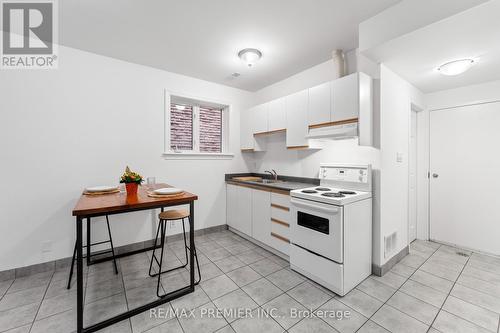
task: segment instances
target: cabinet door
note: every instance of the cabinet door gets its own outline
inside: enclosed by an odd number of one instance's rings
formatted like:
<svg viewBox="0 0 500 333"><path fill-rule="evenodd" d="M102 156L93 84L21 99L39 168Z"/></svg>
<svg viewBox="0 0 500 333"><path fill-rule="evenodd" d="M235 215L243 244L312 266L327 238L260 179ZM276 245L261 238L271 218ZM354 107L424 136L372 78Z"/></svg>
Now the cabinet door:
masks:
<svg viewBox="0 0 500 333"><path fill-rule="evenodd" d="M332 83L328 82L309 89L309 96L308 119L308 125L315 125L327 123L331 121L331 97Z"/></svg>
<svg viewBox="0 0 500 333"><path fill-rule="evenodd" d="M286 98L286 113L287 125L286 144L288 148L303 147L308 147L308 141L305 137L308 133L307 115L308 101L308 90L304 90L288 96Z"/></svg>
<svg viewBox="0 0 500 333"><path fill-rule="evenodd" d="M254 149L254 140L252 130L252 124L250 121L250 114L253 114L253 109L250 109L241 111L240 120L240 149Z"/></svg>
<svg viewBox="0 0 500 333"><path fill-rule="evenodd" d="M253 129L252 134L259 133L267 132L268 130L268 108L269 104L267 103L263 103L265 104L258 105L253 108L253 111L251 115L253 125Z"/></svg>
<svg viewBox="0 0 500 333"><path fill-rule="evenodd" d="M238 214L238 186L227 184L226 187L226 221L227 225L233 228L237 228L236 221Z"/></svg>
<svg viewBox="0 0 500 333"><path fill-rule="evenodd" d="M270 217L271 212L270 199L271 193L266 191L252 189L252 237L261 242L265 244L269 245L270 235L271 229L270 222L271 224Z"/></svg>
<svg viewBox="0 0 500 333"><path fill-rule="evenodd" d="M350 75L334 80L332 84L332 112L331 117L333 122L351 119L358 118L359 106L359 87L358 72Z"/></svg>
<svg viewBox="0 0 500 333"><path fill-rule="evenodd" d="M270 102L269 103L269 131L282 130L286 128L286 117L285 98L279 98Z"/></svg>
<svg viewBox="0 0 500 333"><path fill-rule="evenodd" d="M252 189L244 187L238 186L238 199L235 228L239 231L249 236L253 235L252 234Z"/></svg>

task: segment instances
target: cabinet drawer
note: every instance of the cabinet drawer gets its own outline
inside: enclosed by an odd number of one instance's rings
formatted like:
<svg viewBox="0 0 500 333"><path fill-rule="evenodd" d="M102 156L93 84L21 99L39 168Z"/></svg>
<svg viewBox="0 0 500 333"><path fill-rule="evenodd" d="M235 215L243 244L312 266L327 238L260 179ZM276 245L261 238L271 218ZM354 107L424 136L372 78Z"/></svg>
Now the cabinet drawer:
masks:
<svg viewBox="0 0 500 333"><path fill-rule="evenodd" d="M290 245L288 237L285 237L275 233L271 232L270 243L269 245L273 248L287 255L289 255L290 249Z"/></svg>
<svg viewBox="0 0 500 333"><path fill-rule="evenodd" d="M290 224L290 212L277 208L276 208L272 206L271 209L271 218L273 218L286 223Z"/></svg>
<svg viewBox="0 0 500 333"><path fill-rule="evenodd" d="M290 206L290 197L291 196L282 194L276 193L272 193L271 196L271 204L274 204L280 206L289 208Z"/></svg>
<svg viewBox="0 0 500 333"><path fill-rule="evenodd" d="M290 230L289 226L283 225L282 223L278 223L272 220L271 221L271 229L270 227L271 232L284 237L288 239L290 239Z"/></svg>

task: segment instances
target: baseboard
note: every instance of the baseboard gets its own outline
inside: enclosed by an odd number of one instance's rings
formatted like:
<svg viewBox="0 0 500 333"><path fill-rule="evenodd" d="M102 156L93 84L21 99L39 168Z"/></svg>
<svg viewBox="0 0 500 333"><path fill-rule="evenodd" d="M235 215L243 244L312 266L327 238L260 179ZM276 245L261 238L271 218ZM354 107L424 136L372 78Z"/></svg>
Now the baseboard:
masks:
<svg viewBox="0 0 500 333"><path fill-rule="evenodd" d="M54 271L68 267L71 265L72 257L68 257L47 262L1 271L0 272L0 281L4 281L27 276L39 273ZM117 254L142 249L153 246L154 242L154 239L133 243L117 247L115 247L115 251ZM228 225L223 225L215 226L197 230L195 230L195 236L200 236L221 231L228 229ZM183 236L181 233L172 235L166 237L167 242L181 240ZM99 254L99 251L96 251L95 254Z"/></svg>
<svg viewBox="0 0 500 333"><path fill-rule="evenodd" d="M377 276L382 276L392 269L393 266L395 265L407 255L409 254L409 246L407 246L404 248L383 265L381 266L377 266L379 265L372 264L372 274L376 275Z"/></svg>
<svg viewBox="0 0 500 333"><path fill-rule="evenodd" d="M255 239L235 229L228 226L228 229L241 237L253 243L278 256L287 261L289 261L289 256Z"/></svg>

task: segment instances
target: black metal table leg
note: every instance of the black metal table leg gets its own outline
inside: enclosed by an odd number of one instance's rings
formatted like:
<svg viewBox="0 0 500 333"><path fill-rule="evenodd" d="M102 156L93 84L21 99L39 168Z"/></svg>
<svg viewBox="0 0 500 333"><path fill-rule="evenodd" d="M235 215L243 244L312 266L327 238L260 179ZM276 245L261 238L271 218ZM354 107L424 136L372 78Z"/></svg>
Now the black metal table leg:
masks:
<svg viewBox="0 0 500 333"><path fill-rule="evenodd" d="M87 226L87 232L86 236L87 240L86 255L87 266L90 266L91 262L90 263L91 246L90 248L91 240L91 222L90 217L88 217L86 222Z"/></svg>
<svg viewBox="0 0 500 333"><path fill-rule="evenodd" d="M82 241L82 218L78 217L76 219L76 231L77 235L76 239L77 247L77 333L83 333L83 313L84 309L83 298L83 274Z"/></svg>
<svg viewBox="0 0 500 333"><path fill-rule="evenodd" d="M189 221L190 223L190 232L189 230L190 236L190 257L189 261L190 267L190 290L194 291L195 286L194 263L194 251L195 247L194 242L194 201L191 201L189 205L190 211Z"/></svg>

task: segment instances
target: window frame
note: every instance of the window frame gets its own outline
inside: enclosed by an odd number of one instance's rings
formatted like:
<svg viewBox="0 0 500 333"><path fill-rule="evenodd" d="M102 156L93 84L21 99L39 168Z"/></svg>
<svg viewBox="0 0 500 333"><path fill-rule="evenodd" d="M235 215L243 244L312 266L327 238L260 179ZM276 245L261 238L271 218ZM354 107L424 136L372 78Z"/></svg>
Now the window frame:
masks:
<svg viewBox="0 0 500 333"><path fill-rule="evenodd" d="M212 100L205 98L201 98L184 94L177 94L165 89L165 95L164 116L165 120L164 147L163 157L167 159L230 159L234 157L234 154L230 152L229 140L230 132L229 126L231 105L227 103ZM222 128L221 153L199 152L199 105L207 107L221 108L222 112ZM171 141L171 130L170 115L172 103L187 104L193 106L193 150L172 150L170 145Z"/></svg>

